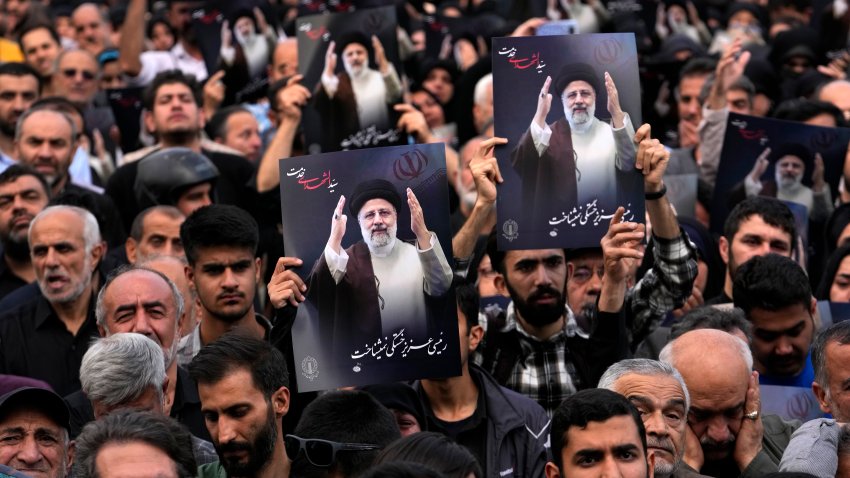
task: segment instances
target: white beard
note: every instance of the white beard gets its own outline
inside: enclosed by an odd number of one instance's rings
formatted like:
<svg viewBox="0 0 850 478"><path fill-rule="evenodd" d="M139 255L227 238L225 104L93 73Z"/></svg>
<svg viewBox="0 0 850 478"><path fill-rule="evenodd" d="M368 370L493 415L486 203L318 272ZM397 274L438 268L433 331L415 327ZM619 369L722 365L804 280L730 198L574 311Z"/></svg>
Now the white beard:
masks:
<svg viewBox="0 0 850 478"><path fill-rule="evenodd" d="M778 188L785 191L795 191L799 190L802 186L802 175L791 178L786 178L782 176L778 168L775 171L775 180Z"/></svg>
<svg viewBox="0 0 850 478"><path fill-rule="evenodd" d="M397 225L390 226L382 233L378 233L373 235L373 231L367 228L361 227L361 233L364 241L368 247L371 254L381 257L387 256L393 248L396 240L397 230Z"/></svg>
<svg viewBox="0 0 850 478"><path fill-rule="evenodd" d="M467 188L463 183L462 179L462 175L459 173L456 178L455 184L455 188L461 202L468 207L471 208L474 206L477 199L477 191L474 186L471 188Z"/></svg>
<svg viewBox="0 0 850 478"><path fill-rule="evenodd" d="M566 105L564 108L565 116L571 128L572 132L581 134L587 132L593 124L592 120L595 114L595 102L587 105L586 112L580 112L574 115L572 110L570 110Z"/></svg>
<svg viewBox="0 0 850 478"><path fill-rule="evenodd" d="M345 70L350 77L354 80L362 77L366 70L366 64L362 64L359 66L355 66L351 65L347 62L343 62Z"/></svg>

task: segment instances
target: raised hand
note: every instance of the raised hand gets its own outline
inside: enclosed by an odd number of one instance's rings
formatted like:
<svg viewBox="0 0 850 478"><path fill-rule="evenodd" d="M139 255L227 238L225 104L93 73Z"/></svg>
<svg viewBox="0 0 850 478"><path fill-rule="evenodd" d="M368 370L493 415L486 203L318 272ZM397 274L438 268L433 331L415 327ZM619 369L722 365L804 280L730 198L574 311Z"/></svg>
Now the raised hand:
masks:
<svg viewBox="0 0 850 478"><path fill-rule="evenodd" d="M268 284L267 289L271 303L275 309L280 309L288 305L296 307L305 300L304 292L306 292L307 287L302 280L290 267L300 267L303 263L301 259L293 257L281 257L278 260L273 274Z"/></svg>
<svg viewBox="0 0 850 478"><path fill-rule="evenodd" d="M771 151L771 147L767 147L758 157L748 177L754 182L759 182L761 177L767 169L769 165L768 157L769 157Z"/></svg>
<svg viewBox="0 0 850 478"><path fill-rule="evenodd" d="M491 205L495 203L497 194L496 189L496 184L502 183L503 179L498 166L497 160L493 154L493 150L496 145L505 144L509 141L505 138L495 137L483 141L479 144L478 148L474 154L469 166L472 173L478 196L476 202Z"/></svg>
<svg viewBox="0 0 850 478"><path fill-rule="evenodd" d="M625 283L634 265L643 258L643 253L638 249L645 233L645 226L639 223L622 221L625 211L624 207L619 207L612 218L607 232L601 241L605 271L604 279Z"/></svg>
<svg viewBox="0 0 850 478"><path fill-rule="evenodd" d="M605 86L608 98L607 109L611 116L614 128L622 128L624 125L624 121L625 115L621 108L617 89L613 79L608 72L605 72L604 79L605 77Z"/></svg>
<svg viewBox="0 0 850 478"><path fill-rule="evenodd" d="M323 74L327 76L334 76L336 68L337 60L337 56L335 52L335 42L331 41L328 46L325 57L325 64Z"/></svg>
<svg viewBox="0 0 850 478"><path fill-rule="evenodd" d="M221 31L221 48L232 48L232 33L229 26L229 21L225 20L222 24Z"/></svg>
<svg viewBox="0 0 850 478"><path fill-rule="evenodd" d="M372 35L371 39L374 52L375 56L375 60L379 71L382 75L386 75L389 71L389 63L386 57L385 51L379 39L376 35Z"/></svg>
<svg viewBox="0 0 850 478"><path fill-rule="evenodd" d="M278 120L281 121L285 119L300 121L303 107L311 97L310 91L299 82L303 79L303 75L297 74L288 79L286 87L280 90L277 95L278 115Z"/></svg>
<svg viewBox="0 0 850 478"><path fill-rule="evenodd" d="M824 178L824 162L822 157L820 153L815 153L814 161L814 165L812 173L813 191L818 192L823 191L826 184Z"/></svg>
<svg viewBox="0 0 850 478"><path fill-rule="evenodd" d="M411 230L417 238L417 242L419 249L430 249L430 234L425 223L424 216L421 206L411 188L407 188L407 200L411 215L410 224L411 222Z"/></svg>
<svg viewBox="0 0 850 478"><path fill-rule="evenodd" d="M414 135L418 143L426 143L434 141L433 135L422 112L410 104L401 103L394 105L394 110L402 114L397 122L396 127L408 134Z"/></svg>
<svg viewBox="0 0 850 478"><path fill-rule="evenodd" d="M549 91L552 80L551 76L547 76L539 95L537 104L537 108L533 120L542 130L546 125L546 119L551 108L552 99L552 95Z"/></svg>
<svg viewBox="0 0 850 478"><path fill-rule="evenodd" d="M637 131L634 139L638 146L635 165L636 169L641 170L644 176L645 189L649 192L657 192L661 187L663 176L669 161L670 153L659 140L651 138L651 126L648 124L644 124Z"/></svg>
<svg viewBox="0 0 850 478"><path fill-rule="evenodd" d="M332 218L331 219L331 232L329 238L328 245L332 250L338 254L342 253L341 243L346 231L347 217L344 213L345 197L341 196L336 207Z"/></svg>

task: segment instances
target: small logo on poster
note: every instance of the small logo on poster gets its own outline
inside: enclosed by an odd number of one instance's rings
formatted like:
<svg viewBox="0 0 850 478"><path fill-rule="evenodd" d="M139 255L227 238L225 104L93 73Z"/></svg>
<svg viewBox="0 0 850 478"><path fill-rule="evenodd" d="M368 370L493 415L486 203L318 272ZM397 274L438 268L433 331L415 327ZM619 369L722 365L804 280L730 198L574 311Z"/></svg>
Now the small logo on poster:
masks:
<svg viewBox="0 0 850 478"><path fill-rule="evenodd" d="M509 219L503 223L503 235L507 240L512 241L518 238L518 225L516 221Z"/></svg>
<svg viewBox="0 0 850 478"><path fill-rule="evenodd" d="M305 377L311 381L315 380L319 374L318 368L318 364L317 360L313 357L308 355L303 359L301 363L302 373Z"/></svg>
<svg viewBox="0 0 850 478"><path fill-rule="evenodd" d="M361 365L362 364L358 363L353 367L353 371L356 373L358 373L362 370Z"/></svg>

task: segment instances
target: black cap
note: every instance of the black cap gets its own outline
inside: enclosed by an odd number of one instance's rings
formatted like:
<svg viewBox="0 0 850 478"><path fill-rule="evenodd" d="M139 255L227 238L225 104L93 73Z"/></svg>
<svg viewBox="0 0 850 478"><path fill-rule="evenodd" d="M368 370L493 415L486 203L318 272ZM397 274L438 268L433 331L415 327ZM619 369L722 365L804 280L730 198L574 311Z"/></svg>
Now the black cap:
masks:
<svg viewBox="0 0 850 478"><path fill-rule="evenodd" d="M0 397L0 419L4 418L16 409L23 406L36 408L49 417L60 426L66 429L70 429L70 413L64 400L58 395L52 391L46 389L33 387L22 387L6 394Z"/></svg>
<svg viewBox="0 0 850 478"><path fill-rule="evenodd" d="M349 44L353 43L357 43L363 46L367 51L371 51L372 42L365 34L358 31L351 31L340 36L336 43L336 53L340 55Z"/></svg>
<svg viewBox="0 0 850 478"><path fill-rule="evenodd" d="M555 81L555 92L554 96L560 96L568 85L574 81L584 81L590 84L593 89L595 94L599 94L598 81L598 76L592 65L585 63L572 63L562 67Z"/></svg>
<svg viewBox="0 0 850 478"><path fill-rule="evenodd" d="M398 213L401 207L401 197L397 191L395 186L390 181L383 179L374 179L359 183L350 197L349 204L349 210L352 215L356 217L364 204L369 200L378 198L383 199L391 203Z"/></svg>

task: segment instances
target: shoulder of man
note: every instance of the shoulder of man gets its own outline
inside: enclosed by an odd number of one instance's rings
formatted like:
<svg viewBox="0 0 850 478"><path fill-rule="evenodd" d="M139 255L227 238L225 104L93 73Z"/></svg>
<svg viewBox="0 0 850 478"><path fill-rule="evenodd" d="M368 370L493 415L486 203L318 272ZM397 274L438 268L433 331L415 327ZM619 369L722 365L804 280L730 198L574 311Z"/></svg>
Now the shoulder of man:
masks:
<svg viewBox="0 0 850 478"><path fill-rule="evenodd" d="M474 364L470 364L470 372L476 374L481 384L487 401L488 413L489 417L495 424L517 429L521 424L535 440L541 439L549 430L550 420L544 409L535 401L517 392L500 385L494 378L483 369Z"/></svg>
<svg viewBox="0 0 850 478"><path fill-rule="evenodd" d="M219 461L211 463L202 465L198 467L197 474L197 478L227 478L227 473Z"/></svg>

